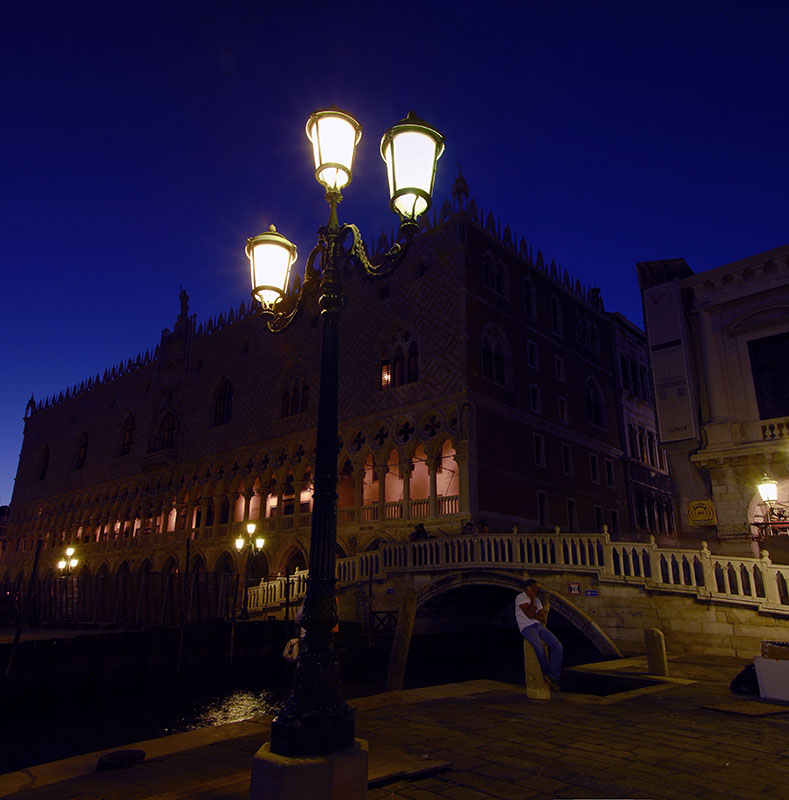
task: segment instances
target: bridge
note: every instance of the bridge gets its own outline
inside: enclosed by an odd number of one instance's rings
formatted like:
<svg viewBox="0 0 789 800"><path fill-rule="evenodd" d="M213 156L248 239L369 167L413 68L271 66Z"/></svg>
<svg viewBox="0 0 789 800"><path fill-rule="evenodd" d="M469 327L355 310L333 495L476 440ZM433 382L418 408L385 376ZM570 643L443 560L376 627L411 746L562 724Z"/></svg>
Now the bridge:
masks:
<svg viewBox="0 0 789 800"><path fill-rule="evenodd" d="M749 657L759 652L761 640L789 639L789 565L774 565L766 550L757 558L712 555L705 542L699 550L657 547L653 536L648 543L612 541L608 533L558 533L550 534L493 534L444 537L419 541L382 544L379 549L336 560L338 609L341 620L353 620L369 625L389 623L407 643L420 611L437 597L472 586L499 587L510 592L512 601L527 577L536 577L550 598L552 610L581 631L604 654L616 656L626 652L643 652L643 630L654 626L663 630L669 652L703 653ZM281 616L286 605L298 604L306 593L307 571L264 581L249 590L249 611L259 615Z"/></svg>

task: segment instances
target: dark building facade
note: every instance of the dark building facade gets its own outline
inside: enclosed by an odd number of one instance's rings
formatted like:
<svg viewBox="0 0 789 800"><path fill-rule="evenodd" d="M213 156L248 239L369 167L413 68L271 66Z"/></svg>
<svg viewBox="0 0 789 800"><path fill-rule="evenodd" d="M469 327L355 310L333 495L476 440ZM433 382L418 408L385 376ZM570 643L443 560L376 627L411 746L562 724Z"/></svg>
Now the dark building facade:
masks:
<svg viewBox="0 0 789 800"><path fill-rule="evenodd" d="M635 393L619 371L623 355L644 348L643 335L621 316L606 313L598 290L583 286L476 207L460 177L452 199L422 229L400 267L388 278L370 280L349 268L341 275L348 302L341 321L338 555L350 555L408 535L420 520L434 536L458 534L469 520L492 531L610 530L614 535L672 529L665 462L646 464L655 474L640 475L627 442L628 423L636 418L654 434L648 395L634 412ZM165 329L157 348L49 399L29 402L0 581L13 582L30 572L36 541L44 540L39 572L46 575L69 543L78 548L83 574L184 570L184 541L190 540L190 568L229 572L239 569L232 540L248 519L256 520L267 536L264 553L256 558L252 577L275 574L305 565L308 546L320 351L320 322L317 309L307 307L291 329L273 336L248 304L199 325L182 292L180 313L172 330ZM636 484L649 486L662 511L639 522Z"/></svg>

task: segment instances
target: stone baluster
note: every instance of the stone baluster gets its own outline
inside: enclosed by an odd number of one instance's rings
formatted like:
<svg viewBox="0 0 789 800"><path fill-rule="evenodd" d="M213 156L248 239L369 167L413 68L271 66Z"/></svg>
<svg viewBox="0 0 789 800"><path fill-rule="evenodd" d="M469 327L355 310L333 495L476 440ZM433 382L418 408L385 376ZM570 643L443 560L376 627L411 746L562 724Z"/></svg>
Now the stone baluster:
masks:
<svg viewBox="0 0 789 800"><path fill-rule="evenodd" d="M760 551L762 579L765 591L765 598L768 605L776 607L780 605L780 598L777 581L777 571L772 567L772 563L767 550Z"/></svg>

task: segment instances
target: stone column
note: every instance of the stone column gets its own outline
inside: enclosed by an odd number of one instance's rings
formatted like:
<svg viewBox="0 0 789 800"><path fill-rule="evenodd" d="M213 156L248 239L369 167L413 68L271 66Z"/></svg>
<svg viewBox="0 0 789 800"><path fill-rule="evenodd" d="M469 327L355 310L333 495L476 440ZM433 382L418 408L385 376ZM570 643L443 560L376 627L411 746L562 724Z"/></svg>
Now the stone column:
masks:
<svg viewBox="0 0 789 800"><path fill-rule="evenodd" d="M384 464L375 467L379 485L378 502L378 520L382 521L386 519L386 498L385 494L386 480L386 476L388 472L388 465Z"/></svg>
<svg viewBox="0 0 789 800"><path fill-rule="evenodd" d="M363 492L364 474L364 470L363 467L354 469L353 473L354 481L354 521L357 525L361 523L362 519Z"/></svg>
<svg viewBox="0 0 789 800"><path fill-rule="evenodd" d="M294 503L293 526L295 530L301 526L301 515L300 511L301 499L301 493L305 484L304 480L294 480L293 484L294 488Z"/></svg>
<svg viewBox="0 0 789 800"><path fill-rule="evenodd" d="M427 464L429 472L429 497L428 516L435 517L438 515L437 490L437 471L438 457L428 457Z"/></svg>
<svg viewBox="0 0 789 800"><path fill-rule="evenodd" d="M470 509L469 499L470 495L469 486L469 469L468 440L459 442L454 458L456 464L458 469L458 510L462 513L468 513Z"/></svg>
<svg viewBox="0 0 789 800"><path fill-rule="evenodd" d="M411 519L410 502L410 481L413 470L413 463L409 461L399 465L400 474L403 480L403 519Z"/></svg>

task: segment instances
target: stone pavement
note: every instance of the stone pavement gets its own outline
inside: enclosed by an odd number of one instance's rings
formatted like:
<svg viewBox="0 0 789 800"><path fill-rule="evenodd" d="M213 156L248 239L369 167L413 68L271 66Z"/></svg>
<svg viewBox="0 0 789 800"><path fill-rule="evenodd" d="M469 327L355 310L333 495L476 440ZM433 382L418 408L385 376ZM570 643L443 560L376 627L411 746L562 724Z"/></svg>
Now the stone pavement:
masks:
<svg viewBox="0 0 789 800"><path fill-rule="evenodd" d="M671 657L669 682L604 697L568 693L557 694L549 701L529 700L521 686L482 680L378 695L353 701L357 709L357 735L370 741L370 800L459 800L587 798L651 798L657 800L720 798L789 798L789 706L731 694L727 684L746 662L742 659L704 656ZM0 776L1 800L180 800L247 800L251 756L268 737L269 718L261 718L130 745L146 751L146 761L119 771L95 772L99 752ZM631 674L646 673L645 660L634 658L606 665Z"/></svg>

